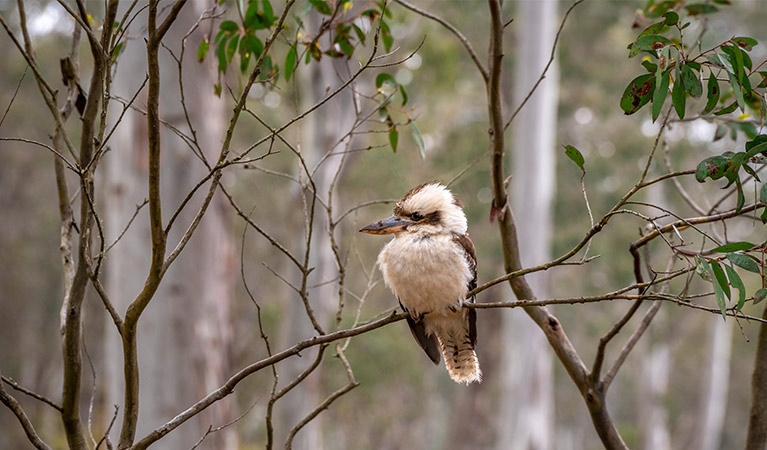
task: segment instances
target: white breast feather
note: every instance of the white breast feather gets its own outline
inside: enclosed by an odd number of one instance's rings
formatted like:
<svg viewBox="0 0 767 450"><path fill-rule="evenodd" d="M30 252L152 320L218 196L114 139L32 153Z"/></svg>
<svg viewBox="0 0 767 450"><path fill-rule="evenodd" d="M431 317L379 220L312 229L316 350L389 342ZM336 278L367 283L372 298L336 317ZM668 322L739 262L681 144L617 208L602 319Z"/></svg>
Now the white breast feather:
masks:
<svg viewBox="0 0 767 450"><path fill-rule="evenodd" d="M394 293L406 309L416 316L428 313L445 313L450 308L459 307L465 298L469 283L473 276L463 250L448 234L422 235L403 234L396 237L385 246L379 255L378 262L384 277L385 282Z"/></svg>

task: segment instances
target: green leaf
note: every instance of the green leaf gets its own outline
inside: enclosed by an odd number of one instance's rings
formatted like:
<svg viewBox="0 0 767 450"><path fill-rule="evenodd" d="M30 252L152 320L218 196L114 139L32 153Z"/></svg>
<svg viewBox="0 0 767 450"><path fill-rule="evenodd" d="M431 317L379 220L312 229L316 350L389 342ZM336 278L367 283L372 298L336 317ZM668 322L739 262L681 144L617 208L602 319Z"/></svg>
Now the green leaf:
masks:
<svg viewBox="0 0 767 450"><path fill-rule="evenodd" d="M115 64L116 63L119 56L124 49L125 47L125 42L120 42L116 44L112 50L110 62L111 64Z"/></svg>
<svg viewBox="0 0 767 450"><path fill-rule="evenodd" d="M708 4L698 3L700 4L694 4L686 5L684 9L687 9L689 15L694 16L702 14L710 14L718 11L718 8L712 5Z"/></svg>
<svg viewBox="0 0 767 450"><path fill-rule="evenodd" d="M713 277L711 273L710 265L708 263L705 259L695 255L696 267L696 273L703 279L710 282L712 281Z"/></svg>
<svg viewBox="0 0 767 450"><path fill-rule="evenodd" d="M357 25L352 23L352 27L360 43L364 45L365 43L365 35L361 28Z"/></svg>
<svg viewBox="0 0 767 450"><path fill-rule="evenodd" d="M745 112L745 102L741 86L736 76L732 73L728 73L729 79L733 90L736 96L736 101L742 112Z"/></svg>
<svg viewBox="0 0 767 450"><path fill-rule="evenodd" d="M376 78L375 82L376 86L376 88L380 89L385 82L390 84L391 85L396 87L397 83L393 76L389 74L385 73L380 73Z"/></svg>
<svg viewBox="0 0 767 450"><path fill-rule="evenodd" d="M748 37L735 37L731 41L741 48L746 49L744 50L749 51L755 46L759 44L755 39Z"/></svg>
<svg viewBox="0 0 767 450"><path fill-rule="evenodd" d="M668 93L668 90L670 82L670 71L666 71L662 76L660 84L655 89L652 100L652 119L654 123L656 121L661 111Z"/></svg>
<svg viewBox="0 0 767 450"><path fill-rule="evenodd" d="M736 172L735 176L736 176L735 180L737 188L737 195L736 212L738 215L741 211L745 203L745 196L743 190L742 185L738 176Z"/></svg>
<svg viewBox="0 0 767 450"><path fill-rule="evenodd" d="M244 73L248 70L249 61L253 58L258 58L264 50L264 46L260 39L259 39L251 32L247 32L242 38L240 42L241 71Z"/></svg>
<svg viewBox="0 0 767 450"><path fill-rule="evenodd" d="M664 14L678 2L674 1L666 0L668 1L652 2L648 2L648 6L645 13L647 17L659 17Z"/></svg>
<svg viewBox="0 0 767 450"><path fill-rule="evenodd" d="M273 9L271 4L269 0L262 0L263 6L263 11L264 17L269 25L270 26L272 25L277 18L274 15Z"/></svg>
<svg viewBox="0 0 767 450"><path fill-rule="evenodd" d="M729 60L732 64L733 69L733 73L737 76L739 83L743 84L744 72L744 65L743 52L736 46L723 45L721 48L722 51L729 56Z"/></svg>
<svg viewBox="0 0 767 450"><path fill-rule="evenodd" d="M391 128L388 134L389 142L393 152L397 152L398 138L399 134L396 128Z"/></svg>
<svg viewBox="0 0 767 450"><path fill-rule="evenodd" d="M399 85L399 90L402 98L402 102L401 106L405 106L408 101L408 97L406 92L403 86L401 85Z"/></svg>
<svg viewBox="0 0 767 450"><path fill-rule="evenodd" d="M727 276L732 287L738 290L738 302L736 307L736 311L740 311L745 304L746 296L746 290L742 280L735 270L728 265L725 264L724 266Z"/></svg>
<svg viewBox="0 0 767 450"><path fill-rule="evenodd" d="M229 43L226 50L226 54L227 62L231 63L233 57L238 47L240 37L239 35L235 35L229 42Z"/></svg>
<svg viewBox="0 0 767 450"><path fill-rule="evenodd" d="M646 74L638 77L631 81L625 90L620 101L620 105L625 114L629 115L634 113L651 100L654 94L655 82L655 78L653 74Z"/></svg>
<svg viewBox="0 0 767 450"><path fill-rule="evenodd" d="M648 72L652 73L656 73L657 69L657 64L653 64L648 60L646 59L642 61L642 65Z"/></svg>
<svg viewBox="0 0 767 450"><path fill-rule="evenodd" d="M677 69L676 77L674 85L672 89L672 102L675 109L679 118L679 119L683 119L685 114L686 100L685 94L684 83L679 73L679 69Z"/></svg>
<svg viewBox="0 0 767 450"><path fill-rule="evenodd" d="M382 20L381 23L381 37L384 44L385 49L388 53L390 51L393 44L393 38L391 32L387 23ZM389 12L388 8L386 12Z"/></svg>
<svg viewBox="0 0 767 450"><path fill-rule="evenodd" d="M226 20L221 23L219 28L222 30L229 32L233 32L238 31L239 27L235 22L230 20Z"/></svg>
<svg viewBox="0 0 767 450"><path fill-rule="evenodd" d="M225 73L227 68L226 45L226 39L222 39L218 44L218 46L216 50L216 54L219 62L218 69L220 72Z"/></svg>
<svg viewBox="0 0 767 450"><path fill-rule="evenodd" d="M705 107L702 113L704 115L710 113L714 109L718 102L720 94L720 90L717 79L711 71L707 84L707 102Z"/></svg>
<svg viewBox="0 0 767 450"><path fill-rule="evenodd" d="M760 274L760 266L755 260L748 256L742 254L736 253L729 253L725 255L727 259L737 266L742 268L748 271Z"/></svg>
<svg viewBox="0 0 767 450"><path fill-rule="evenodd" d="M664 23L669 26L672 26L677 24L679 19L679 15L675 12L673 11L669 11L664 14L663 13L664 20L665 18Z"/></svg>
<svg viewBox="0 0 767 450"><path fill-rule="evenodd" d="M731 104L724 107L723 107L713 114L718 116L731 113L737 109L738 105L737 100L731 103Z"/></svg>
<svg viewBox="0 0 767 450"><path fill-rule="evenodd" d="M585 169L584 166L585 162L584 158L579 150L575 147L571 145L566 145L562 147L564 147L566 156L570 159L585 173Z"/></svg>
<svg viewBox="0 0 767 450"><path fill-rule="evenodd" d="M209 42L207 38L204 38L200 43L197 54L197 61L201 63L202 62L203 62L209 50Z"/></svg>
<svg viewBox="0 0 767 450"><path fill-rule="evenodd" d="M698 182L704 182L707 177L711 177L712 180L716 180L725 175L730 164L730 158L723 155L710 157L703 160L697 167L695 177Z"/></svg>
<svg viewBox="0 0 767 450"><path fill-rule="evenodd" d="M757 290L754 295L753 304L755 305L759 303L766 298L767 298L767 289L763 288Z"/></svg>
<svg viewBox="0 0 767 450"><path fill-rule="evenodd" d="M766 183L762 185L760 192L760 202L765 203L767 203L767 183Z"/></svg>
<svg viewBox="0 0 767 450"><path fill-rule="evenodd" d="M321 14L330 16L332 13L332 9L330 5L327 1L323 0L309 0L309 3L313 6L315 10Z"/></svg>
<svg viewBox="0 0 767 450"><path fill-rule="evenodd" d="M719 281L715 278L712 282L715 294L716 300L723 317L726 321L726 305L724 291Z"/></svg>
<svg viewBox="0 0 767 450"><path fill-rule="evenodd" d="M717 283L721 289L728 299L732 298L729 285L726 277L718 261L712 259L710 262L713 273L716 280L715 287Z"/></svg>
<svg viewBox="0 0 767 450"><path fill-rule="evenodd" d="M286 81L289 81L291 77L296 66L297 54L296 47L296 43L292 44L287 54L285 64L285 75Z"/></svg>
<svg viewBox="0 0 767 450"><path fill-rule="evenodd" d="M410 121L409 125L411 132L412 137L414 141L419 149L420 155L422 159L426 159L424 141L420 131L414 121Z"/></svg>
<svg viewBox="0 0 767 450"><path fill-rule="evenodd" d="M729 73L735 73L732 62L731 63L730 57L726 54L721 54L717 52L713 54L709 54L708 58L710 62L723 68Z"/></svg>
<svg viewBox="0 0 767 450"><path fill-rule="evenodd" d="M742 241L742 242L731 243L725 244L716 248L712 250L713 252L724 253L748 250L756 246L749 242Z"/></svg>
<svg viewBox="0 0 767 450"><path fill-rule="evenodd" d="M686 64L680 65L681 76L685 89L691 96L695 98L699 98L702 94L702 85L697 73Z"/></svg>
<svg viewBox="0 0 767 450"><path fill-rule="evenodd" d="M655 34L650 34L638 38L633 46L629 56L632 57L639 53L639 51L656 51L673 44L671 40L663 36Z"/></svg>

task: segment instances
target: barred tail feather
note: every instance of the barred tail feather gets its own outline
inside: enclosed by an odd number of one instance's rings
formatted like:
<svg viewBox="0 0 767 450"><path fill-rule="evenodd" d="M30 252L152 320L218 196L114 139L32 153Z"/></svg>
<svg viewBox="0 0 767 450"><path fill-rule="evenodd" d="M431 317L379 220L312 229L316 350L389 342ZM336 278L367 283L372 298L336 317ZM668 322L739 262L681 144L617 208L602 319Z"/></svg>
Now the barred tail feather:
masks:
<svg viewBox="0 0 767 450"><path fill-rule="evenodd" d="M464 333L438 333L439 342L449 375L454 382L468 384L474 382L481 382L482 373L480 369L478 360L472 343L467 330L462 330Z"/></svg>

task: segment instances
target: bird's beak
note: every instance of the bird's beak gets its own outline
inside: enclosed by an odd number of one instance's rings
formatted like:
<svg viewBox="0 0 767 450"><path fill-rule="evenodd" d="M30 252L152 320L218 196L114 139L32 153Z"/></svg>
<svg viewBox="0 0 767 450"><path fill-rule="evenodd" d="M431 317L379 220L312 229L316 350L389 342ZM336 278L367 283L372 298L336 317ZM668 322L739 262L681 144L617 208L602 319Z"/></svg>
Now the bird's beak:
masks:
<svg viewBox="0 0 767 450"><path fill-rule="evenodd" d="M387 218L370 224L359 230L361 232L371 234L391 234L405 231L408 225L412 225L412 222L407 220L399 219L394 216L391 216Z"/></svg>

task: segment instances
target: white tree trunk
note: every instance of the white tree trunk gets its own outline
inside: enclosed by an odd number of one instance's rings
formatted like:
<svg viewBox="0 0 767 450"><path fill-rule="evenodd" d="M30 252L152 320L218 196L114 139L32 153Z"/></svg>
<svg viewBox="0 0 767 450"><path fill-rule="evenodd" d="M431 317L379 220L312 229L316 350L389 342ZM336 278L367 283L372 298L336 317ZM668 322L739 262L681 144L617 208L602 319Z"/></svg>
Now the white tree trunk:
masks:
<svg viewBox="0 0 767 450"><path fill-rule="evenodd" d="M714 322L711 328L709 349L708 376L703 378L703 396L698 423L700 427L694 448L702 450L715 450L719 448L726 413L729 382L730 357L732 344L732 321L724 321L719 317L715 317L710 321Z"/></svg>
<svg viewBox="0 0 767 450"><path fill-rule="evenodd" d="M523 265L529 267L549 260L554 186L554 164L557 106L557 69L553 63L546 77L520 114L515 118L513 141L512 195L511 203L515 216ZM497 425L499 449L550 449L553 443L553 389L551 353L544 335L521 311L511 311L503 316L505 351L501 358L506 367L500 370L504 375L500 412ZM519 24L513 99L512 105L519 105L537 80L548 61L556 30L557 0L542 0L535 2L519 2L515 23ZM543 299L548 295L546 271L528 276L528 280L538 296Z"/></svg>
<svg viewBox="0 0 767 450"><path fill-rule="evenodd" d="M191 242L167 273L157 293L141 318L138 329L138 344L140 377L138 438L159 426L222 383L230 372L228 355L232 340L230 311L236 270L229 214L223 196L216 195ZM147 197L147 137L145 116L129 111L110 143L111 150L105 158L108 174L105 184L107 239L110 243L118 236L138 205ZM183 71L187 107L205 156L215 164L224 134L225 103L214 95L215 67L196 63L196 47L203 35L196 32L188 40ZM147 211L143 210L121 240L108 255L106 267L107 288L119 312L123 314L142 287L148 270L151 243ZM163 217L165 224L191 188L208 171L185 143L164 126L162 132L162 177L161 186ZM146 52L143 39L139 38L129 42L118 64L114 93L125 99L131 98L143 79L146 69ZM163 438L165 448L190 448L210 426L222 425L238 415L231 400L213 406L210 412ZM180 100L176 62L164 50L160 57L162 78L160 118L189 134ZM109 404L123 405L123 382L122 345L110 322L105 351L108 366ZM180 54L180 42L206 7L203 1L195 1L184 9L165 39L176 55ZM168 237L168 253L177 245L207 189L203 188L176 221ZM233 427L208 437L201 448L234 449L238 444ZM137 98L137 106L143 109L145 93ZM128 35L141 36L141 24ZM121 108L112 106L111 117L117 117Z"/></svg>
<svg viewBox="0 0 767 450"><path fill-rule="evenodd" d="M668 382L671 364L669 346L662 343L653 347L643 360L638 401L640 418L640 425L642 432L645 450L669 450L671 446L670 436L668 428L668 414L663 400L668 391Z"/></svg>

